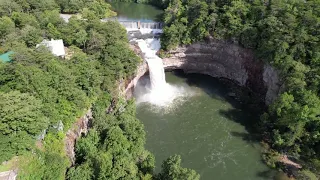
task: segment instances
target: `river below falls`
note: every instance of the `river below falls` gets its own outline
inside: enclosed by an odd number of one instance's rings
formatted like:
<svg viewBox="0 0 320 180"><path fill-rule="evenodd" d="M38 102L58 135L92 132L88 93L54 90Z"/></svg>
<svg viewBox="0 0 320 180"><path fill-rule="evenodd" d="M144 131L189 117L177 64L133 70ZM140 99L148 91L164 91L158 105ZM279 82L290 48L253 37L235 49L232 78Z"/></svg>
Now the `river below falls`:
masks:
<svg viewBox="0 0 320 180"><path fill-rule="evenodd" d="M156 159L156 171L159 171L163 160L174 154L179 154L182 158L182 166L194 169L201 175L201 179L206 180L230 180L234 179L241 180L256 180L273 179L275 172L269 169L263 162L261 158L261 148L259 144L249 133L246 129L249 121L260 120L258 116L247 109L237 108L243 105L229 97L230 90L216 79L203 75L187 75L177 72L166 72L166 78L167 82L177 87L183 87L191 95L177 98L171 105L164 107L159 107L146 103L137 103L137 116L143 123L145 127L147 141L146 148L154 154ZM149 82L149 78L147 74L139 80L139 84L135 94L137 95Z"/></svg>

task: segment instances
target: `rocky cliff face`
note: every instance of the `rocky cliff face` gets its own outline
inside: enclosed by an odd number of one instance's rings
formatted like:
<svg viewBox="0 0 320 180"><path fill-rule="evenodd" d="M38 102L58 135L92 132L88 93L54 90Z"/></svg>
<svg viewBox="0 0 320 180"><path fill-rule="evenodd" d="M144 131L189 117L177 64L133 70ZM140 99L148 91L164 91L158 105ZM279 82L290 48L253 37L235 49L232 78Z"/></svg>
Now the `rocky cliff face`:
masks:
<svg viewBox="0 0 320 180"><path fill-rule="evenodd" d="M206 74L218 78L223 78L231 80L237 84L246 87L259 94L262 100L269 104L278 96L281 84L277 71L270 66L264 64L257 59L255 57L252 51L231 43L223 41L211 40L207 42L197 43L184 47L180 47L175 50L169 52L169 57L163 59L163 62L165 69L181 69L186 73L197 73ZM133 83L127 87L127 90L134 86L138 79L148 70L145 63L142 63L138 69L136 78L133 79ZM136 46L135 51L142 57Z"/></svg>
<svg viewBox="0 0 320 180"><path fill-rule="evenodd" d="M263 63L255 58L254 54L251 50L243 48L235 44L223 41L210 40L209 42L197 43L184 47L180 47L173 51L169 51L169 58L164 58L163 61L166 69L181 69L188 73L198 73L210 75L210 76L220 78L225 78L233 81L239 85L244 86L261 95L262 100L269 104L278 96L281 84L277 71L269 65Z"/></svg>
<svg viewBox="0 0 320 180"><path fill-rule="evenodd" d="M76 141L80 138L82 134L87 134L90 122L92 119L92 112L90 108L85 115L77 120L76 123L74 123L72 128L68 130L66 136L65 141L65 145L66 153L68 156L72 164L76 163L75 162L75 145Z"/></svg>
<svg viewBox="0 0 320 180"><path fill-rule="evenodd" d="M122 94L128 99L132 97L134 88L136 85L138 81L148 70L148 66L146 62L146 61L143 60L143 54L138 45L132 44L131 43L130 47L140 58L141 56L142 61L138 66L135 74L129 81L124 84L120 84L119 89Z"/></svg>
<svg viewBox="0 0 320 180"><path fill-rule="evenodd" d="M221 77L233 80L237 82L240 86L245 86L248 79L248 74L245 65L246 61L253 61L252 53L246 50L234 45L228 45L223 43L217 42L210 43L198 43L185 47L181 47L173 51L169 51L170 58L164 58L163 61L165 68L170 69L183 69L187 73L198 73L205 74L209 75L213 77Z"/></svg>
<svg viewBox="0 0 320 180"><path fill-rule="evenodd" d="M270 65L266 64L265 66L264 64L263 80L265 85L267 89L267 91L265 95L265 100L266 104L271 104L278 96L283 88L284 84L281 81L279 77L279 73L272 67Z"/></svg>
<svg viewBox="0 0 320 180"><path fill-rule="evenodd" d="M126 97L128 99L132 97L133 96L133 92L134 88L136 85L138 81L148 70L148 66L146 62L144 61L142 62L141 62L137 68L137 70L135 76L131 79L127 85L126 85L124 90L121 90Z"/></svg>

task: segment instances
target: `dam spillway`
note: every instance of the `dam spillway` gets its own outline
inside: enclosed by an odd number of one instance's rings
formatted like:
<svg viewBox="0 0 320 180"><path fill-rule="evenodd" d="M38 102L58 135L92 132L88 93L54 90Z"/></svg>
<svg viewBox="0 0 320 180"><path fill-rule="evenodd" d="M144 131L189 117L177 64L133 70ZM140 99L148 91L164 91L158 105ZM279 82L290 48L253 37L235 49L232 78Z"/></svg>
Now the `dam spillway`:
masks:
<svg viewBox="0 0 320 180"><path fill-rule="evenodd" d="M111 18L109 19L101 19L102 22L112 21L116 21L118 22L127 29L161 29L163 28L163 24L162 22L150 21L131 20L119 20L117 19Z"/></svg>
<svg viewBox="0 0 320 180"><path fill-rule="evenodd" d="M163 24L162 22L158 22L152 21L151 22L147 21L148 22L142 21L125 21L112 18L108 19L101 19L102 22L113 21L117 21L123 26L127 29L159 29L159 30L163 28ZM60 18L62 18L67 24L69 21L69 20L72 16L72 14L60 14Z"/></svg>
<svg viewBox="0 0 320 180"><path fill-rule="evenodd" d="M162 29L163 25L163 23L161 22L149 22L133 21L117 21L126 28L135 29Z"/></svg>

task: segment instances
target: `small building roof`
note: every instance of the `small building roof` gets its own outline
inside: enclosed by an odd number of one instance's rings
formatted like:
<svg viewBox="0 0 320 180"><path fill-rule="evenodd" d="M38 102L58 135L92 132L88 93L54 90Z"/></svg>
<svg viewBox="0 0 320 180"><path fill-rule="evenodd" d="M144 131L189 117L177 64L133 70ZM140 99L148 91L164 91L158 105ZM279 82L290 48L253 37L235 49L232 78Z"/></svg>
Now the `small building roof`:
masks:
<svg viewBox="0 0 320 180"><path fill-rule="evenodd" d="M1 55L0 56L0 61L5 62L3 63L8 62L12 61L11 57L10 59L10 55L14 54L14 52L12 51L10 51Z"/></svg>
<svg viewBox="0 0 320 180"><path fill-rule="evenodd" d="M43 40L39 45L38 43L36 47L38 47L42 45L48 48L53 55L58 56L65 56L66 53L65 52L64 47L63 40L59 39L61 40L55 40L51 39L51 41L45 40Z"/></svg>
<svg viewBox="0 0 320 180"><path fill-rule="evenodd" d="M69 22L70 18L74 16L75 17L78 19L81 19L81 14L77 13L78 14L59 14L60 18L62 18L67 24Z"/></svg>
<svg viewBox="0 0 320 180"><path fill-rule="evenodd" d="M69 20L72 16L72 14L60 14L60 18L62 18L67 24L69 21Z"/></svg>

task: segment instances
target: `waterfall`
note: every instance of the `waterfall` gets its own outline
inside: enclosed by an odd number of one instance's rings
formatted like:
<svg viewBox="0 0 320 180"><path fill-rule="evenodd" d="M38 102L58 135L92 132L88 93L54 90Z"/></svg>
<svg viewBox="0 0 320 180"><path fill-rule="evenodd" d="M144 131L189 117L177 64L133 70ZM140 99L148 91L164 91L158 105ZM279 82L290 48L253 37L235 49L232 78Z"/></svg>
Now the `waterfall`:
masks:
<svg viewBox="0 0 320 180"><path fill-rule="evenodd" d="M167 84L165 78L165 74L163 66L162 59L157 56L156 53L160 48L160 41L157 39L147 39L145 40L137 40L139 46L144 55L144 57L148 64L149 68L150 77L151 89L154 91L158 91L163 90L166 88Z"/></svg>
<svg viewBox="0 0 320 180"><path fill-rule="evenodd" d="M125 27L127 29L138 29L138 27L137 22L132 22L127 21L123 22L118 22Z"/></svg>
<svg viewBox="0 0 320 180"><path fill-rule="evenodd" d="M147 61L149 68L150 74L151 88L154 89L162 89L163 85L164 87L166 83L165 79L165 75L163 66L162 61L160 58L155 58L151 59L148 59Z"/></svg>
<svg viewBox="0 0 320 180"><path fill-rule="evenodd" d="M145 39L147 40L140 39L136 40L143 54L143 58L147 63L149 67L149 72L150 84L139 85L139 83L135 88L136 95L137 99L137 103L146 102L157 106L158 107L170 107L173 102L179 102L175 100L179 97L189 96L194 93L184 87L180 86L173 86L166 82L165 75L164 67L163 66L162 59L156 55L157 52L160 48L160 39L153 38L151 39ZM178 99L182 100L181 98Z"/></svg>
<svg viewBox="0 0 320 180"><path fill-rule="evenodd" d="M150 22L132 21L120 21L119 23L125 27L127 31L127 32L134 31L139 31L143 34L153 34L162 33L162 23L158 22Z"/></svg>

